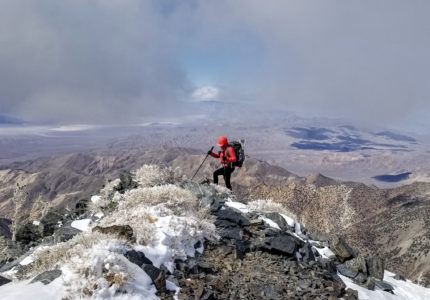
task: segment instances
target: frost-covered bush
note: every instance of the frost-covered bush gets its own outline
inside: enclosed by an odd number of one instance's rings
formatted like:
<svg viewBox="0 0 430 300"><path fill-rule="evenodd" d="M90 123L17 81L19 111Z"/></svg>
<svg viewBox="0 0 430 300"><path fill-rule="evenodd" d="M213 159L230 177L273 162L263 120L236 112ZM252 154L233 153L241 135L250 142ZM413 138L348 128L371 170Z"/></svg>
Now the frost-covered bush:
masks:
<svg viewBox="0 0 430 300"><path fill-rule="evenodd" d="M34 261L31 265L30 271L26 275L30 277L45 271L61 267L64 264L70 261L74 256L81 256L82 252L92 248L93 246L102 242L110 242L114 240L112 236L100 233L101 232L84 232L77 235L69 241L59 243L50 247L42 248L33 254L33 259ZM120 240L115 240L122 247L128 245L126 241Z"/></svg>
<svg viewBox="0 0 430 300"><path fill-rule="evenodd" d="M114 188L119 184L120 180L116 179L107 183L100 191L98 195L91 198L91 202L89 204L89 211L94 212L92 213L97 213L106 209L110 209L117 205L117 203L122 196Z"/></svg>
<svg viewBox="0 0 430 300"><path fill-rule="evenodd" d="M138 243L144 245L151 242L157 219L155 216L165 216L169 215L182 216L186 216L192 220L197 220L192 226L208 228L205 224L209 222L209 215L206 207L201 206L194 196L188 191L177 186L169 184L165 185L150 187L140 187L126 192L118 201L119 205L114 211L103 219L100 224L104 226L119 224L126 224L132 227Z"/></svg>
<svg viewBox="0 0 430 300"><path fill-rule="evenodd" d="M179 169L174 169L170 167L161 167L157 165L145 165L135 171L135 179L141 186L146 187L151 187L159 185L172 184L176 182L181 179L181 175Z"/></svg>

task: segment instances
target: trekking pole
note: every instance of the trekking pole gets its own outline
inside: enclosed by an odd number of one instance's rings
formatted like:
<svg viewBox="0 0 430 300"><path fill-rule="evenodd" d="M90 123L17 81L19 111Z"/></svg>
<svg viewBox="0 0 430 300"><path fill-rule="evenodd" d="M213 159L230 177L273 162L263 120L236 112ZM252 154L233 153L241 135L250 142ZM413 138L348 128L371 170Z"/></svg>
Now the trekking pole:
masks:
<svg viewBox="0 0 430 300"><path fill-rule="evenodd" d="M205 158L202 163L201 163L199 167L191 179L191 181L192 181L198 172L205 161L209 155L208 153ZM212 146L210 150L212 153L212 151L214 148L214 146Z"/></svg>

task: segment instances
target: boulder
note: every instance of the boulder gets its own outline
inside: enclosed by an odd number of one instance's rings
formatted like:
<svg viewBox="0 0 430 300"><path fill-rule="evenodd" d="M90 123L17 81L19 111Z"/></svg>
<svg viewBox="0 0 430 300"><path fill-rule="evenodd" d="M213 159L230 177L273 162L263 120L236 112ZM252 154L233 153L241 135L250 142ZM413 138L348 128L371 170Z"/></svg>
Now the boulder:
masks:
<svg viewBox="0 0 430 300"><path fill-rule="evenodd" d="M102 233L105 234L109 234L117 236L118 238L122 238L128 241L133 242L134 242L133 231L133 229L128 225L114 225L106 227L97 226L92 229L93 232L97 231Z"/></svg>
<svg viewBox="0 0 430 300"><path fill-rule="evenodd" d="M303 259L303 260L308 261L315 261L315 256L310 243L306 243L303 247L299 249L299 253L302 255Z"/></svg>
<svg viewBox="0 0 430 300"><path fill-rule="evenodd" d="M0 275L0 286L4 285L11 282L12 281Z"/></svg>
<svg viewBox="0 0 430 300"><path fill-rule="evenodd" d="M181 187L191 192L197 199L200 203L207 207L211 207L214 205L218 198L217 192L215 188L215 187L208 185L203 185L192 182L184 182Z"/></svg>
<svg viewBox="0 0 430 300"><path fill-rule="evenodd" d="M376 257L372 257L366 260L368 270L368 274L373 277L380 280L383 280L384 276L384 261L381 257L375 256Z"/></svg>
<svg viewBox="0 0 430 300"><path fill-rule="evenodd" d="M317 260L323 268L329 272L329 273L334 274L336 273L337 269L336 270L336 266L333 261L327 258L318 257Z"/></svg>
<svg viewBox="0 0 430 300"><path fill-rule="evenodd" d="M152 265L148 264L143 267L143 270L148 274L157 290L158 291L165 291L166 287L166 282L165 275L164 271Z"/></svg>
<svg viewBox="0 0 430 300"><path fill-rule="evenodd" d="M298 245L295 239L290 236L281 234L278 235L267 239L266 240L265 245L263 250L269 250L269 252L291 256L295 255L296 250L297 252Z"/></svg>
<svg viewBox="0 0 430 300"><path fill-rule="evenodd" d="M228 227L226 228L219 228L217 231L220 236L224 238L238 240L238 241L242 240L242 237L241 232L239 227Z"/></svg>
<svg viewBox="0 0 430 300"><path fill-rule="evenodd" d="M354 278L354 282L361 285L365 283L367 281L368 277L369 276L365 273L361 272L359 272L357 276Z"/></svg>
<svg viewBox="0 0 430 300"><path fill-rule="evenodd" d="M228 208L218 210L218 211L213 214L219 218L217 219L226 220L235 223L240 226L249 226L250 224L249 220L246 218L239 212L231 208L227 207Z"/></svg>
<svg viewBox="0 0 430 300"><path fill-rule="evenodd" d="M375 280L375 286L384 291L389 293L394 294L394 287L388 283L380 280Z"/></svg>
<svg viewBox="0 0 430 300"><path fill-rule="evenodd" d="M274 212L270 212L272 213L266 213L265 216L266 217L276 223L282 231L290 231L293 229L289 227L287 222L286 222L285 218L280 215L281 214Z"/></svg>
<svg viewBox="0 0 430 300"><path fill-rule="evenodd" d="M50 283L60 276L61 276L62 272L62 271L58 269L56 269L52 270L46 271L36 276L30 283L41 282L45 285L49 284Z"/></svg>
<svg viewBox="0 0 430 300"><path fill-rule="evenodd" d="M348 268L345 263L344 264L340 264L336 266L338 272L343 275L350 278L354 278L358 275L358 271L353 269Z"/></svg>
<svg viewBox="0 0 430 300"><path fill-rule="evenodd" d="M64 242L71 239L76 235L81 232L80 230L69 225L64 225L56 230L54 233L54 242L57 243Z"/></svg>
<svg viewBox="0 0 430 300"><path fill-rule="evenodd" d="M342 297L346 300L356 300L360 299L358 297L358 291L350 288L348 288L347 290L346 288L345 295Z"/></svg>
<svg viewBox="0 0 430 300"><path fill-rule="evenodd" d="M145 264L146 265L148 264L152 265L152 264L151 260L148 259L143 252L133 250L126 252L124 255L129 261L143 268Z"/></svg>
<svg viewBox="0 0 430 300"><path fill-rule="evenodd" d="M334 253L338 259L342 262L354 256L354 250L347 244L345 240L341 237L335 236L332 240L330 244L330 248Z"/></svg>
<svg viewBox="0 0 430 300"><path fill-rule="evenodd" d="M368 289L370 290L374 290L375 288L376 281L375 280L373 277L369 276L367 279L367 281L363 284L362 285Z"/></svg>
<svg viewBox="0 0 430 300"><path fill-rule="evenodd" d="M367 272L366 260L363 256L359 256L357 257L347 261L344 263L347 268L367 274L368 270Z"/></svg>

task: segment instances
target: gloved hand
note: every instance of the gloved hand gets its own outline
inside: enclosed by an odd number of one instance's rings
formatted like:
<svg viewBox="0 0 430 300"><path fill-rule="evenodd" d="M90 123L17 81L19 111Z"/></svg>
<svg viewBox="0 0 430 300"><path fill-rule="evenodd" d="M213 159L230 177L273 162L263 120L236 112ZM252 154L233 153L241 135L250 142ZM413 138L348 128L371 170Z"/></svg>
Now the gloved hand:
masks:
<svg viewBox="0 0 430 300"><path fill-rule="evenodd" d="M210 149L207 153L207 155L213 154L212 153L212 151Z"/></svg>

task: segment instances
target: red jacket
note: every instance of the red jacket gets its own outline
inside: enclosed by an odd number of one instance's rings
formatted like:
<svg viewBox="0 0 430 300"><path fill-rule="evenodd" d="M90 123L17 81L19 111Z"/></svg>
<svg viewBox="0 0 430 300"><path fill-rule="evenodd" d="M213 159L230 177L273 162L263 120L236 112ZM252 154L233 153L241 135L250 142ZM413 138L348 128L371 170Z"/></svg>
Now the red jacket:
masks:
<svg viewBox="0 0 430 300"><path fill-rule="evenodd" d="M215 153L211 153L211 156L215 158L220 158L221 162L224 166L228 166L228 163L232 163L236 162L237 159L236 158L235 152L233 148L229 146L230 147L227 147L226 151L222 150L217 154ZM224 162L224 158L225 156L226 160ZM233 168L235 167L233 166L232 166Z"/></svg>

